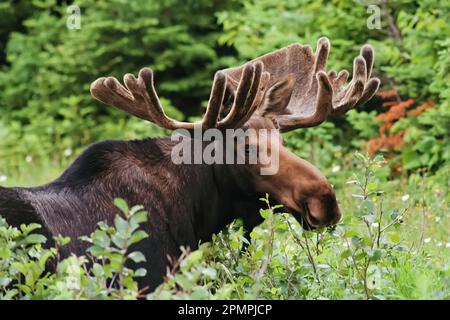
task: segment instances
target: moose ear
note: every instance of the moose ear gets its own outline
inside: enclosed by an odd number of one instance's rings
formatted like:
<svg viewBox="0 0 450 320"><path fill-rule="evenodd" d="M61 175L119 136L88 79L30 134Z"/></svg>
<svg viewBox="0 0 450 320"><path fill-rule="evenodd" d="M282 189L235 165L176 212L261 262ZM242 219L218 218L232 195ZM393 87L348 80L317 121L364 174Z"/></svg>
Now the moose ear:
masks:
<svg viewBox="0 0 450 320"><path fill-rule="evenodd" d="M296 80L294 74L288 74L287 76L270 87L267 92L263 102L259 109L259 113L263 116L278 115L282 114L287 113L286 107L290 101L294 86Z"/></svg>

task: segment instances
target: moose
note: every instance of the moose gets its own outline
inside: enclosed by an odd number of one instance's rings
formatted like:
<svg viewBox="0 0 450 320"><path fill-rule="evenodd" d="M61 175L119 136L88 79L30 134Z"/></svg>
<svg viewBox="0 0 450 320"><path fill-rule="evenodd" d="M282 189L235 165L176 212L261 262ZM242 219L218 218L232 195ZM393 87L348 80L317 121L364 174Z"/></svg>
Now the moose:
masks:
<svg viewBox="0 0 450 320"><path fill-rule="evenodd" d="M207 241L234 219L241 218L245 229L250 230L263 221L259 213L261 203L260 198L267 194L307 228L320 228L335 224L340 220L341 214L334 190L328 180L319 170L284 147L281 133L296 129L318 126L330 116L342 115L349 110L370 100L378 89L380 80L371 76L375 53L370 45L364 45L354 60L352 80L347 85L348 71L325 71L330 45L327 38L320 38L315 53L309 45L293 44L248 62L238 67L216 71L207 108L202 120L195 122L181 122L166 116L155 89L152 70L148 68L141 69L137 78L131 74L124 75L124 86L115 77L101 77L91 84L91 94L96 99L168 130L184 129L190 131L196 128L224 130L229 129L262 129L277 130L276 145L279 150L279 170L273 175L260 175L261 164L174 164L170 154L176 143L168 137L128 141L103 141L88 147L59 178L48 184L32 188L0 188L0 214L13 226L34 222L41 224L43 233L50 239L55 235L71 236L72 241L63 248L65 254L83 254L88 246L78 237L92 233L100 221L112 222L119 210L114 205L114 199L120 197L130 205L142 205L148 213L148 221L143 227L150 235L134 248L145 254L147 275L138 285L154 290L163 280L169 263L168 257L179 257L181 246L197 249L199 242ZM246 147L260 147L269 143L265 137L245 140Z"/></svg>

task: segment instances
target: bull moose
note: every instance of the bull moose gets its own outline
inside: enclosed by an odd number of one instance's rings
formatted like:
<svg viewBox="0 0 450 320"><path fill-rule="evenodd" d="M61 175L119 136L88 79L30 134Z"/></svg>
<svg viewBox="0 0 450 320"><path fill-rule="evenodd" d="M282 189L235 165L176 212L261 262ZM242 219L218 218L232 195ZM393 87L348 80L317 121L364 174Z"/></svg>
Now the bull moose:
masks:
<svg viewBox="0 0 450 320"><path fill-rule="evenodd" d="M259 214L260 196L267 194L306 226L310 228L319 228L337 223L341 217L334 190L324 175L311 164L297 156L284 147L281 132L316 126L326 120L328 116L343 114L352 108L369 101L378 89L380 80L371 77L374 55L371 45L363 46L358 57L354 58L353 77L347 86L348 71L325 71L330 45L328 39L320 38L315 52L307 45L294 44L248 62L241 66L216 72L207 108L201 121L194 123L182 122L169 118L164 112L154 87L152 70L145 68L141 69L137 78L131 74L124 75L124 87L113 77L101 77L91 84L91 92L94 98L169 130L184 129L189 131L199 127L203 129L276 129L279 167L277 173L270 175L260 175L261 164L230 164L226 163L176 164L171 161L171 151L176 143L168 137L128 141L104 141L88 147L61 176L49 184L32 188L0 188L0 214L12 225L34 222L41 224L46 235L50 238L55 235L71 236L72 242L64 248L65 253L83 254L87 246L78 237L90 234L101 220L111 221L119 212L112 202L118 196L131 205L142 204L150 216L143 229L151 235L135 247L146 256L147 275L139 284L153 289L163 281L168 263L167 256L178 257L182 246L196 249L200 241L207 241L234 219L241 218L246 229L250 230L263 221ZM246 141L246 146L260 147L269 143L264 137Z"/></svg>

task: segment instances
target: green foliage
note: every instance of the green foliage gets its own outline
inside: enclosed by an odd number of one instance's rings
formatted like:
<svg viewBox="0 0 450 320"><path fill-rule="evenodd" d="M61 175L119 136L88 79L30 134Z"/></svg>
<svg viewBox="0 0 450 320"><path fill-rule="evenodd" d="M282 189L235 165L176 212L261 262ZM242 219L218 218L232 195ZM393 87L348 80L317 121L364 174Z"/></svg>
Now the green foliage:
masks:
<svg viewBox="0 0 450 320"><path fill-rule="evenodd" d="M268 197L261 199L264 208L259 211L265 222L254 229L248 241L240 221L233 221L224 232L214 235L211 242L201 244L198 250L191 252L183 247L181 257L173 258L165 281L153 292L147 295L147 299L449 299L450 271L448 267L449 256L448 207L450 196L447 171L428 180L413 175L405 194L395 192L399 184L387 181L384 169L385 162L380 156L373 159L357 153L351 166L355 174L345 177L345 187L341 187L340 199L344 217L338 225L327 230L307 231L289 214L275 212L281 208L271 204ZM21 226L19 230L8 226L0 220L0 299L134 299L144 294L137 289L135 278L145 275L145 269L130 270L126 265L127 260L139 263L146 260L141 253L129 249L147 236L138 226L147 221L147 214L139 206L129 209L124 200L118 199L114 203L124 213L116 217L111 227L101 221L97 230L84 239L91 244L86 256L77 257L73 255L61 261L58 252L69 240L61 237L55 238L56 247L43 250L44 237L33 233L38 225ZM47 264L56 265L54 273L45 270Z"/></svg>
<svg viewBox="0 0 450 320"><path fill-rule="evenodd" d="M436 106L417 118L410 117L399 123L396 129L407 129L405 140L405 147L402 151L402 160L406 169L431 168L435 169L450 161L450 148L449 144L450 132L450 89L448 82L450 68L449 47L450 43L447 36L450 32L448 21L450 14L450 7L448 3L435 0L418 1L418 6L411 10L398 10L397 24L402 36L401 41L401 46L395 55L389 57L383 69L388 76L392 77L399 88L412 97L424 100L431 98L437 102Z"/></svg>
<svg viewBox="0 0 450 320"><path fill-rule="evenodd" d="M392 196L383 190L386 183L381 168L385 163L381 157L371 159L357 153L357 172L347 184L353 194L343 221L334 228L313 232L304 230L289 214L274 214L275 206L271 206L268 199L262 199L268 207L260 212L265 222L250 233L250 244L245 237L243 228L238 221L233 222L226 231L214 237L212 243L202 244L198 250L188 255L184 253L176 264L180 266L179 272L171 273L164 284L147 297L153 299L444 299L449 299L448 282L450 278L448 266L448 252L431 254L425 252L423 234L416 235L413 214L420 197L397 201L392 205ZM448 207L438 210L444 214ZM443 232L444 239L448 239L448 233Z"/></svg>
<svg viewBox="0 0 450 320"><path fill-rule="evenodd" d="M137 72L142 66L150 66L155 70L157 90L168 113L178 119L200 114L202 106L207 99L214 70L240 63L294 42L313 45L320 36L328 36L332 41L329 69L350 69L361 44L368 42L376 47L375 73L382 78L385 87L393 87L421 102L434 98L436 107L417 119L409 119L397 128L408 128L402 159L407 170L425 167L435 170L449 161L450 88L447 80L450 69L448 26L449 4L438 0L400 1L381 3L381 29L370 29L366 26L371 13L367 11L368 1L265 0L213 1L185 1L169 0L149 3L141 0L108 2L87 0L77 2L81 9L81 30L70 30L66 28L67 5L52 1L8 1L0 6L1 27L0 36L6 43L0 74L0 139L0 174L19 175L23 165L49 162L66 165L86 144L106 138L131 138L159 135L164 132L152 125L93 101L89 94L89 84L100 75L113 75L120 77L127 72ZM301 154L311 154L307 145L317 145L316 136L325 134L328 145L320 155L328 165L337 152L335 146L341 146L343 152L362 146L365 139L370 138L376 128L372 118L381 106L372 104L348 115L353 131L342 118L332 120L334 126L324 125L322 129L309 129L307 134L288 134L289 145L297 145Z"/></svg>
<svg viewBox="0 0 450 320"><path fill-rule="evenodd" d="M157 91L168 114L179 119L199 115L208 97L214 70L238 64L294 42L315 46L318 37L329 36L332 45L328 69L349 69L362 44L370 42L376 49L375 74L381 78L384 89L397 89L401 95L413 98L420 104L431 99L437 104L418 117L407 117L397 122L391 130L406 130L403 147L399 155L405 170L404 176L392 181L388 166L380 167L381 159L372 160L358 154L356 163L350 152L364 148L365 142L377 134L376 115L383 110L377 99L348 113L345 118L332 119L317 127L284 134L286 146L298 155L318 166L335 187L345 218L334 230L306 232L287 214L274 214L274 207L265 199L266 208L260 212L266 221L251 233L249 243L238 220L193 253L185 249L163 284L148 298L245 298L331 298L415 299L424 298L449 298L448 235L450 155L450 88L448 78L450 71L449 2L436 0L381 2L381 29L367 29L369 1L313 0L142 1L105 1L81 0L75 3L81 7L81 31L66 28L66 1L10 1L0 3L0 184L36 184L46 182L60 173L87 144L107 138L137 138L164 134L164 130L94 101L89 94L89 84L100 76L113 75L119 78L128 72L136 73L143 65L154 68ZM54 238L55 248L44 249L35 224L14 229L0 220L0 299L94 299L135 298L140 295L133 277L144 276L144 269L127 269L127 261L141 262L144 256L130 251L129 246L147 236L138 227L148 216L138 207L130 209L122 200L115 203L123 212L110 227L102 222L92 236L83 238L91 244L87 256L59 258L60 249L69 239ZM55 266L55 273L48 272L47 266Z"/></svg>
<svg viewBox="0 0 450 320"><path fill-rule="evenodd" d="M115 202L124 215L116 215L113 226L109 226L104 222L98 223L98 229L89 236L82 237L81 239L90 243L86 256L79 256L71 255L61 261L60 256L60 248L70 242L70 238L62 237L55 237L55 246L47 250L41 245L46 242L46 238L42 235L31 232L40 228L38 224L21 225L19 230L7 225L4 219L0 219L0 300L7 299L135 299L140 296L135 278L146 276L146 270L142 268L134 270L127 267L128 262L140 263L145 262L145 258L141 252L130 250L130 246L139 242L148 236L145 232L139 229L139 225L147 221L147 213L138 206L128 209L123 200L117 198ZM55 272L49 272L49 268L53 268Z"/></svg>
<svg viewBox="0 0 450 320"><path fill-rule="evenodd" d="M277 1L266 0L262 1L243 1L243 10L221 12L218 16L225 32L219 41L235 47L239 54L236 64L292 43L297 42L313 45L320 36L329 36L332 46L328 64L330 70L351 69L351 63L362 43L371 43L376 49L375 71L383 80L385 87L393 87L421 102L433 99L438 103L435 109L426 112L423 116L404 120L401 129L408 128L408 132L405 138L405 147L402 151L402 160L406 169L431 168L435 169L449 162L450 87L447 82L450 71L449 39L450 28L447 20L450 16L450 8L448 3L437 0L403 1L387 2L379 5L381 10L381 30L370 29L365 25L370 15L365 8L372 2L362 1L335 1L291 0ZM374 119L377 111L354 111L346 116L358 134L344 126L342 119L334 120L336 127L327 127L328 135L334 136L332 143L339 144L345 148L351 146L361 147L363 141L376 135L377 126ZM314 145L315 141L305 137L301 142L294 139L297 145ZM360 110L365 110L369 106L362 106ZM325 157L331 153L324 151Z"/></svg>
<svg viewBox="0 0 450 320"><path fill-rule="evenodd" d="M307 129L290 132L284 135L285 145L299 156L312 162L318 164L320 168L327 168L336 163L336 157L342 154L345 148L341 145L335 143L335 141L339 140L339 131L335 130L335 125L330 122L325 122L320 126Z"/></svg>
<svg viewBox="0 0 450 320"><path fill-rule="evenodd" d="M111 107L94 102L89 93L89 84L100 76L114 75L120 78L127 72L137 73L142 66L150 66L155 70L157 87L167 113L177 118L184 117L174 106L188 114L200 112L201 102L208 98L210 83L215 70L222 65L215 49L218 33L213 12L227 7L227 2L219 1L160 1L156 2L140 1L99 1L85 0L77 2L81 9L81 30L67 29L66 24L66 5L58 5L56 1L31 1L32 14L23 21L23 30L9 33L6 55L7 62L0 71L1 112L0 123L0 135L2 142L0 149L0 167L19 169L28 154L35 160L51 158L58 163L69 153L78 153L80 147L99 139L120 137L131 138L156 135L163 133L157 127L136 119L132 119ZM12 9L5 4L0 7L0 16L9 15Z"/></svg>
<svg viewBox="0 0 450 320"><path fill-rule="evenodd" d="M449 142L450 136L450 128L448 124L450 123L450 105L449 101L428 110L419 117L415 118L407 118L400 122L395 126L395 130L408 129L404 139L405 143L401 156L405 169L418 169L422 168L431 169L435 169L450 163L450 146Z"/></svg>
<svg viewBox="0 0 450 320"><path fill-rule="evenodd" d="M378 135L378 125L375 119L376 113L375 111L367 112L358 112L355 110L350 110L346 115L347 120L348 120L354 129L358 131L359 135L362 139L367 140L374 137ZM354 142L360 142L359 140Z"/></svg>

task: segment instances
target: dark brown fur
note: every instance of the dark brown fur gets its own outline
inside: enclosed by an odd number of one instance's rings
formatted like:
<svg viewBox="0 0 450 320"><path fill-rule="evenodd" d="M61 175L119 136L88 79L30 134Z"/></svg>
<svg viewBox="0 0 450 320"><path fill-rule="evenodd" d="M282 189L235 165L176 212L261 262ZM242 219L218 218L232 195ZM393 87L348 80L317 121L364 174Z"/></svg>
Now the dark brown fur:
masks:
<svg viewBox="0 0 450 320"><path fill-rule="evenodd" d="M148 260L144 266L148 271L148 275L140 285L154 289L163 279L168 264L167 255L179 257L181 245L196 249L200 241L208 241L213 233L217 233L227 224L236 218L243 218L246 228L250 229L262 221L257 211L261 204L251 185L245 185L233 177L239 176L234 166L220 165L176 165L171 162L170 153L173 142L166 138L136 141L105 141L89 147L59 178L49 184L34 188L0 188L0 213L10 223L17 226L21 223L37 222L43 225L44 233L48 236L61 234L72 238L72 242L65 248L63 253L84 254L88 244L79 240L79 236L88 235L95 229L99 221L105 220L111 223L118 210L113 204L113 198L120 197L125 199L129 205L143 205L148 212L148 223L143 227L151 235L134 248L143 252Z"/></svg>

